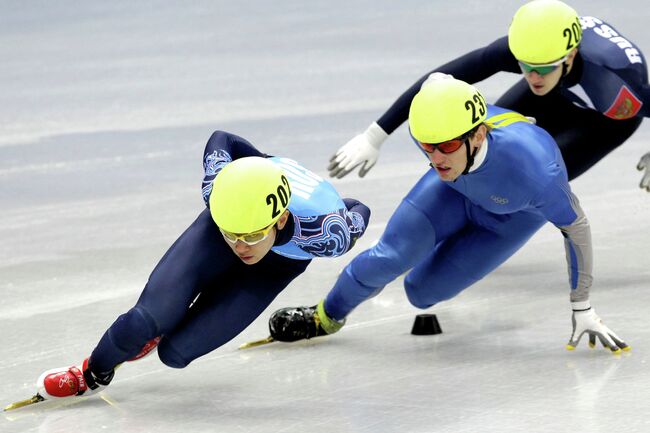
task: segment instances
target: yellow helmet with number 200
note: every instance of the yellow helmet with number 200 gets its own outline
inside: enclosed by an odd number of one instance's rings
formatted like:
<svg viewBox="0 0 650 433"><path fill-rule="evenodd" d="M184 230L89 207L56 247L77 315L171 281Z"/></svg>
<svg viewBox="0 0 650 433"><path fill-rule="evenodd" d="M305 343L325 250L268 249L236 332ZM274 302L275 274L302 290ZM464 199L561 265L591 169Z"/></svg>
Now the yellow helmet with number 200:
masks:
<svg viewBox="0 0 650 433"><path fill-rule="evenodd" d="M427 80L412 101L409 113L409 124L411 133L415 139L422 143L439 143L457 138L468 132L485 120L487 116L487 109L484 97L475 87L465 82L450 77L445 79Z"/></svg>
<svg viewBox="0 0 650 433"><path fill-rule="evenodd" d="M291 195L289 182L282 168L270 160L262 157L244 157L227 164L215 177L209 201L212 218L220 228L231 233L244 234L251 233L265 228L275 223L288 207Z"/></svg>
<svg viewBox="0 0 650 433"><path fill-rule="evenodd" d="M571 7L559 0L534 0L519 8L514 16L509 29L508 38L509 48L517 60L531 64L548 64L561 59L578 46L582 38L582 29L577 12Z"/></svg>

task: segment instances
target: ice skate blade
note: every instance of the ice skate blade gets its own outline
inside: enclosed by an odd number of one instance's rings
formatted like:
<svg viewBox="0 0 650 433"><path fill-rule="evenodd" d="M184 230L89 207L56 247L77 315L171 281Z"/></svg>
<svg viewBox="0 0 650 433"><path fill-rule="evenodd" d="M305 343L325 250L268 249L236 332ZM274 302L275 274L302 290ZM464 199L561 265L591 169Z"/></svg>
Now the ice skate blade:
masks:
<svg viewBox="0 0 650 433"><path fill-rule="evenodd" d="M250 342L245 343L239 346L238 350L246 349L263 345L271 343L275 341L272 336L267 337L267 338Z"/></svg>
<svg viewBox="0 0 650 433"><path fill-rule="evenodd" d="M29 399L24 400L16 402L10 404L4 408L4 411L8 411L20 408L26 406L41 402L45 400L40 394L35 395Z"/></svg>

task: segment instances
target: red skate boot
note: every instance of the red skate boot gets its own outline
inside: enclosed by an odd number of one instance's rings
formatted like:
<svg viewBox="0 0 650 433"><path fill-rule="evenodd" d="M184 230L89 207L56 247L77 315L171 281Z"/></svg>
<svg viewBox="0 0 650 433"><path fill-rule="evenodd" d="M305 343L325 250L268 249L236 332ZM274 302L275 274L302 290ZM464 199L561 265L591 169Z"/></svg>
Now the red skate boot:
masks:
<svg viewBox="0 0 650 433"><path fill-rule="evenodd" d="M59 398L75 396L88 396L96 393L100 391L108 385L114 376L114 371L104 377L97 377L88 369L88 357L83 362L81 367L74 366L49 370L43 373L39 378L37 382L38 394L45 399L54 398Z"/></svg>

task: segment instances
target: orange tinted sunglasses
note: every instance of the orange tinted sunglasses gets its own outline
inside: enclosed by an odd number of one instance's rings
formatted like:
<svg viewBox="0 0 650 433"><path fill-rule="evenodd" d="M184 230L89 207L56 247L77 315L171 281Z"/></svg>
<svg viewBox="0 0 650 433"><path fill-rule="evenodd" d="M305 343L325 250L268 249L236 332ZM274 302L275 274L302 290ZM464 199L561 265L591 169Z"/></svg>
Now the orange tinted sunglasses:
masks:
<svg viewBox="0 0 650 433"><path fill-rule="evenodd" d="M418 143L424 151L428 153L433 153L436 149L444 154L448 154L452 153L456 151L465 143L466 139L460 138L434 144L432 143Z"/></svg>

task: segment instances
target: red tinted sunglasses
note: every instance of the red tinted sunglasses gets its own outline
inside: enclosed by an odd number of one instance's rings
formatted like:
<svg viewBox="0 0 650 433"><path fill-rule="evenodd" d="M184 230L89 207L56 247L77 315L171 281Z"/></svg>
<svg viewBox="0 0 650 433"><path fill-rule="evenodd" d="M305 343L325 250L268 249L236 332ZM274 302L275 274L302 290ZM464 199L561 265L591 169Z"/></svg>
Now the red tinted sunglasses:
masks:
<svg viewBox="0 0 650 433"><path fill-rule="evenodd" d="M419 143L421 147L425 152L429 153L433 153L436 149L444 154L448 154L452 153L456 151L464 144L466 139L459 138L456 139L434 144L430 143Z"/></svg>

